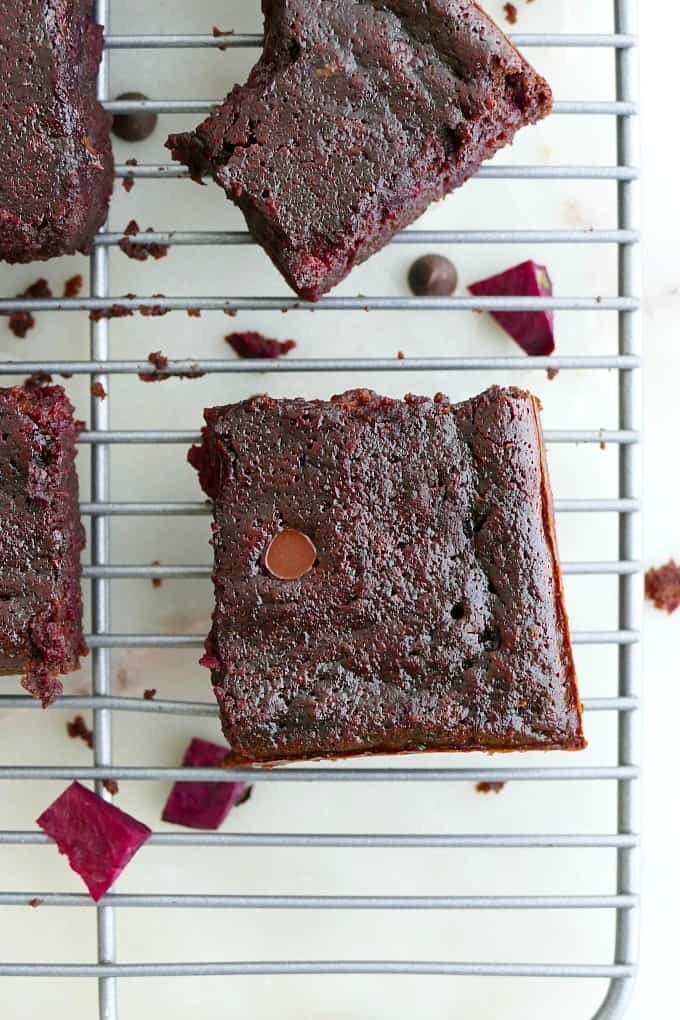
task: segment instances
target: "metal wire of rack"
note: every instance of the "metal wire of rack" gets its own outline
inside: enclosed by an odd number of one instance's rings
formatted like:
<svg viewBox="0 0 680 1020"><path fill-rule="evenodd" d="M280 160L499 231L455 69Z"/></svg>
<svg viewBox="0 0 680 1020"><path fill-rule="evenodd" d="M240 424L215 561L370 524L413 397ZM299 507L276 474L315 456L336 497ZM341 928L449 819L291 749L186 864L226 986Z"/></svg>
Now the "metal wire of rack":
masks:
<svg viewBox="0 0 680 1020"><path fill-rule="evenodd" d="M617 852L616 894L606 896L402 896L123 895L112 891L97 907L97 963L0 963L0 977L92 977L98 980L100 1018L118 1020L117 983L119 978L149 976L340 974L400 974L473 976L607 978L609 991L595 1017L610 1020L623 1016L635 973L638 899L638 736L640 489L639 441L640 269L637 206L637 126L635 0L613 0L615 32L596 35L514 35L520 46L606 48L615 54L616 100L612 102L562 102L555 105L558 116L583 113L617 118L617 166L488 166L479 173L485 178L600 180L614 181L619 202L616 230L431 231L411 230L395 238L395 243L479 243L616 244L618 252L618 294L612 297L491 298L324 298L315 309L529 310L614 311L618 314L618 353L610 356L489 357L395 359L295 359L257 363L256 369L271 372L524 370L528 367L617 371L619 427L609 431L564 429L545 433L548 444L607 442L618 447L619 489L617 499L557 499L556 512L616 513L619 523L618 560L565 562L564 573L572 575L610 575L618 578L618 629L575 632L575 643L614 645L618 651L618 691L616 696L584 699L586 712L617 712L618 750L615 766L462 768L322 767L259 771L232 769L232 777L261 782L413 782L614 780L617 785L618 825L611 834L430 834L154 833L149 843L161 846L392 848L611 848ZM571 964L361 960L119 964L116 957L116 907L220 907L221 908L533 910L596 908L616 911L615 945L611 964ZM91 520L91 561L82 572L92 587L92 695L63 697L59 708L94 711L93 767L0 766L0 780L73 779L93 781L100 796L111 799L102 780L225 780L225 771L116 766L111 755L114 713L131 712L201 717L215 715L213 703L114 697L110 678L112 648L199 647L202 640L194 635L112 633L110 609L111 581L122 578L206 578L211 571L205 566L112 565L109 527L114 516L200 515L210 511L204 502L119 502L111 495L110 452L118 444L189 444L198 433L178 430L110 430L108 403L91 398L91 430L80 439L91 453L91 496L81 509ZM99 81L99 98L110 110L129 111L145 106L161 113L204 113L213 104L208 101L111 102L107 52L124 49L258 47L259 35L108 35ZM91 324L90 360L1 362L0 375L46 372L81 374L109 389L109 376L148 371L148 362L111 359L108 320L104 318ZM91 292L88 299L0 300L0 310L92 310L110 307L109 250L124 236L104 228L97 238L91 260ZM294 298L154 297L116 298L115 303L134 310L152 303L163 309L282 310L305 307ZM154 241L176 245L241 245L253 243L246 231L140 232L131 243ZM195 362L170 361L167 372L248 373L256 366L246 361L200 359ZM185 176L183 167L165 165L117 166L116 176L157 179ZM0 845L43 845L48 839L39 832L0 831ZM47 905L77 907L91 903L82 894L42 893ZM0 708L35 708L28 696L1 695ZM0 906L26 903L26 892L0 892ZM108 28L109 0L96 0L97 19Z"/></svg>

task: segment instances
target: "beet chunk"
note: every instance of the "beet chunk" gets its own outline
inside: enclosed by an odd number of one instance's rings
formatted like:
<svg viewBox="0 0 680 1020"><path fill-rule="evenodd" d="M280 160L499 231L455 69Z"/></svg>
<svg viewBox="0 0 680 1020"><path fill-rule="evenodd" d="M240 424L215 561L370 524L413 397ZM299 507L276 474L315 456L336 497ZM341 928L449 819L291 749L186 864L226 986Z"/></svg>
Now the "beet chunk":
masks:
<svg viewBox="0 0 680 1020"><path fill-rule="evenodd" d="M240 782L200 782L178 782L173 786L163 811L162 820L195 829L217 830L221 825L233 807L245 800L248 786ZM193 738L184 755L182 767L221 768L226 754L226 748L198 738Z"/></svg>
<svg viewBox="0 0 680 1020"><path fill-rule="evenodd" d="M511 268L502 273L470 285L469 289L474 296L496 296L539 297L552 296L553 292L552 283L546 267L529 260ZM546 356L552 354L555 348L554 337L554 314L549 311L517 312L505 311L490 313L499 324L519 345L529 356Z"/></svg>
<svg viewBox="0 0 680 1020"><path fill-rule="evenodd" d="M152 833L148 827L120 809L105 801L81 784L74 782L37 818L37 823L56 843L60 853L65 854L72 869L82 877L94 901L99 901L119 876L135 854Z"/></svg>

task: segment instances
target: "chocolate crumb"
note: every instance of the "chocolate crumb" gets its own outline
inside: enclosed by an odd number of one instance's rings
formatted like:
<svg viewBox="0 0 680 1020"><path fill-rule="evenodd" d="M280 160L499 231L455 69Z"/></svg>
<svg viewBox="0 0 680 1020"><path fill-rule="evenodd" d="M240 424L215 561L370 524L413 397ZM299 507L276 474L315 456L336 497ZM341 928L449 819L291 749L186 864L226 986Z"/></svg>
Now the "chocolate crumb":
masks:
<svg viewBox="0 0 680 1020"><path fill-rule="evenodd" d="M73 739L82 739L90 749L93 747L93 731L87 725L82 715L77 715L73 720L66 723L67 732L69 737Z"/></svg>
<svg viewBox="0 0 680 1020"><path fill-rule="evenodd" d="M201 318L201 310L198 308L187 308L187 316L191 318Z"/></svg>
<svg viewBox="0 0 680 1020"><path fill-rule="evenodd" d="M224 314L227 316L234 318L236 317L238 313L237 310L231 309L224 309Z"/></svg>
<svg viewBox="0 0 680 1020"><path fill-rule="evenodd" d="M83 285L83 278L82 274L77 274L67 279L64 286L63 294L64 298L74 298L80 295Z"/></svg>
<svg viewBox="0 0 680 1020"><path fill-rule="evenodd" d="M476 783L476 791L480 793L488 793L493 792L497 794L501 792L505 785L505 782L494 781L490 782L484 781Z"/></svg>
<svg viewBox="0 0 680 1020"><path fill-rule="evenodd" d="M150 257L156 260L163 258L168 254L170 245L153 242L136 244L128 239L140 233L140 228L136 220L132 219L129 222L124 231L125 237L119 241L118 246L129 258L138 261L146 261ZM148 227L147 232L153 231L153 227Z"/></svg>
<svg viewBox="0 0 680 1020"><path fill-rule="evenodd" d="M599 448L602 450L606 450L606 444L602 439L599 443Z"/></svg>
<svg viewBox="0 0 680 1020"><path fill-rule="evenodd" d="M240 806L249 801L252 795L253 791L253 785L251 784L245 788L240 798L236 801L235 805L236 807Z"/></svg>
<svg viewBox="0 0 680 1020"><path fill-rule="evenodd" d="M107 393L101 381L92 383L90 388L92 396L103 400L107 398Z"/></svg>
<svg viewBox="0 0 680 1020"><path fill-rule="evenodd" d="M672 559L659 568L650 568L645 575L645 597L652 602L657 609L664 610L670 615L680 607L680 566Z"/></svg>
<svg viewBox="0 0 680 1020"><path fill-rule="evenodd" d="M397 359L399 360L403 360L405 359L405 355L403 351L399 350L397 353Z"/></svg>
<svg viewBox="0 0 680 1020"><path fill-rule="evenodd" d="M15 311L8 314L8 326L14 336L20 339L24 339L29 331L35 327L35 319L32 313L28 311ZM24 298L47 299L53 296L49 286L44 278L39 278L35 283L31 285L22 293L17 295L17 298Z"/></svg>
<svg viewBox="0 0 680 1020"><path fill-rule="evenodd" d="M226 343L230 345L239 357L246 358L258 358L273 359L283 356L296 347L296 342L292 340L281 341L263 336L259 331L233 333L225 336Z"/></svg>
<svg viewBox="0 0 680 1020"><path fill-rule="evenodd" d="M28 905L33 908L37 908L41 906L44 901L40 898L34 897L28 901Z"/></svg>
<svg viewBox="0 0 680 1020"><path fill-rule="evenodd" d="M546 372L548 380L551 381L555 379L559 373L559 369L549 368Z"/></svg>
<svg viewBox="0 0 680 1020"><path fill-rule="evenodd" d="M157 693L157 688L151 688L149 689L145 689L143 695L144 700L150 701L154 699Z"/></svg>
<svg viewBox="0 0 680 1020"><path fill-rule="evenodd" d="M112 779L104 779L102 782L103 787L113 796L116 796L119 792L119 785L117 781Z"/></svg>
<svg viewBox="0 0 680 1020"><path fill-rule="evenodd" d="M506 19L509 24L514 25L516 24L518 15L517 7L512 3L508 2L503 5L504 14Z"/></svg>

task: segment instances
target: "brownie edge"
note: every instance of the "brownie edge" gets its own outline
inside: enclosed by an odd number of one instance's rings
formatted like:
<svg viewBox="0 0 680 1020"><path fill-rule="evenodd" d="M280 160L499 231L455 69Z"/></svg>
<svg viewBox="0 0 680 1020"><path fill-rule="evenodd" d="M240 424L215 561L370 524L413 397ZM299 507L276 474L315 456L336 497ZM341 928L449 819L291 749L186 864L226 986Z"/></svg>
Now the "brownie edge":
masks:
<svg viewBox="0 0 680 1020"><path fill-rule="evenodd" d="M75 467L76 445L79 427L73 417L73 409L61 386L28 385L0 390L0 675L23 675L22 686L48 706L62 691L59 675L76 670L84 650L81 620L80 553L86 541L78 506L78 481Z"/></svg>
<svg viewBox="0 0 680 1020"><path fill-rule="evenodd" d="M206 411L202 442L188 455L215 507L213 525L215 608L203 664L210 667L232 763L262 764L318 758L413 751L579 749L585 745L536 399L522 390L493 388L473 399L453 405L444 397L391 399L358 389L325 401L277 400L264 396ZM306 535L316 550L316 564L303 576L285 581L267 571L267 551L275 537L290 529Z"/></svg>
<svg viewBox="0 0 680 1020"><path fill-rule="evenodd" d="M0 0L0 100L4 109L0 124L0 259L17 264L89 250L94 234L105 220L113 185L113 160L110 133L112 119L97 101L97 76L103 48L103 31L93 18L93 0Z"/></svg>
<svg viewBox="0 0 680 1020"><path fill-rule="evenodd" d="M188 166L194 179L210 175L241 210L256 241L261 244L292 288L302 297L313 302L337 284L355 267L382 248L430 205L464 183L497 150L510 143L517 130L546 116L553 106L550 87L473 0L264 0L264 50L244 85L238 85L194 131L171 135L166 143L174 158Z"/></svg>

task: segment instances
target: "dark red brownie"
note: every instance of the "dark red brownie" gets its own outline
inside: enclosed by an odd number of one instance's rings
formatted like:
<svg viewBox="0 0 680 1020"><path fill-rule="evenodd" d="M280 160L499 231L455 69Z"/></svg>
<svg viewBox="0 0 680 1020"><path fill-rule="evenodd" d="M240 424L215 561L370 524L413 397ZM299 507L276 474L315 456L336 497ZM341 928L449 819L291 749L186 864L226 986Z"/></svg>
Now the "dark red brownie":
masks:
<svg viewBox="0 0 680 1020"><path fill-rule="evenodd" d="M96 100L96 81L103 45L102 29L93 19L93 0L0 0L0 100L3 108L0 123L0 258L10 262L28 262L88 250L95 232L104 221L113 184L113 162L110 135L111 119Z"/></svg>
<svg viewBox="0 0 680 1020"><path fill-rule="evenodd" d="M188 455L214 505L215 609L203 664L210 667L232 761L259 763L369 753L426 750L481 750L578 749L584 746L580 706L557 555L551 502L536 399L522 390L494 388L471 400L451 405L445 397L388 399L366 390L351 391L330 401L276 400L262 395L238 404L207 410L202 443ZM293 571L269 569L273 540L283 533L299 564ZM303 535L317 555L301 556Z"/></svg>
<svg viewBox="0 0 680 1020"><path fill-rule="evenodd" d="M0 390L0 674L23 674L23 686L47 705L57 697L62 687L57 675L77 669L82 648L80 573L80 552L86 542L78 507L78 482L75 466L78 426L73 417L73 409L61 386L28 385Z"/></svg>
<svg viewBox="0 0 680 1020"><path fill-rule="evenodd" d="M308 300L318 299L423 212L429 204L463 183L522 126L539 120L551 110L552 98L548 85L523 58L489 17L471 0L262 0L265 22L264 52L243 87L237 85L222 105L193 132L169 136L167 144L176 159L188 165L196 178L210 174L243 211L251 231L295 291Z"/></svg>

